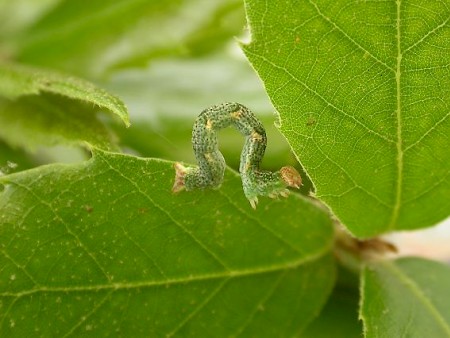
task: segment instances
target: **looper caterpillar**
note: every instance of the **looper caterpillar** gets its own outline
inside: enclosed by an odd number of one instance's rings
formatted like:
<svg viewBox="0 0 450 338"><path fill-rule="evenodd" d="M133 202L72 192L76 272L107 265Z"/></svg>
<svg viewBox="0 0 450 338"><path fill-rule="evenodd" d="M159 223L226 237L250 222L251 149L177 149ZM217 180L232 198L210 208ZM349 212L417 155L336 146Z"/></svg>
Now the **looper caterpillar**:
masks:
<svg viewBox="0 0 450 338"><path fill-rule="evenodd" d="M274 198L279 195L286 197L290 191L286 187L299 188L302 182L301 177L294 167L288 166L282 167L278 172L263 171L258 168L265 152L267 141L265 130L262 124L248 108L238 103L223 103L209 108L202 111L194 123L192 135L193 150L199 166L185 167L180 163L175 163L174 167L176 172L175 181L172 190L178 192L184 189L189 190L210 188L217 189L222 184L226 163L218 147L217 131L230 126L235 127L245 138L244 146L241 154L239 171L241 176L244 194L254 209L258 202L258 196L266 196Z"/></svg>

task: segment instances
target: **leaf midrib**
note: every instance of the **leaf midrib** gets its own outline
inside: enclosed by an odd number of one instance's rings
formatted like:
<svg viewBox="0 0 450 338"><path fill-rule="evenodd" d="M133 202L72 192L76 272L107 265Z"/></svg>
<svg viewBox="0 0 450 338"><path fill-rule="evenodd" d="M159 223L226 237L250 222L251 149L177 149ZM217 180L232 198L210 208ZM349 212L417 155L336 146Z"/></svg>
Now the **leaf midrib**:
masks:
<svg viewBox="0 0 450 338"><path fill-rule="evenodd" d="M395 228L399 215L401 203L402 195L403 171L403 151L402 128L401 124L402 120L401 103L401 64L402 60L401 39L401 18L400 14L401 10L401 0L396 0L396 16L397 14L396 23L396 29L397 33L396 35L397 55L395 75L396 85L396 111L397 133L397 140L396 144L397 154L397 174L395 192L395 198L390 221L388 225L388 230L391 230Z"/></svg>
<svg viewBox="0 0 450 338"><path fill-rule="evenodd" d="M18 298L39 293L47 293L90 292L94 292L106 290L123 290L138 289L165 286L166 287L174 285L184 285L188 283L211 280L236 278L266 274L277 272L281 272L290 269L294 269L320 258L328 252L329 248L326 248L314 254L294 261L281 264L250 269L226 270L216 273L206 274L202 274L180 278L172 278L165 280L161 280L134 282L122 282L102 284L64 287L53 287L41 286L28 290L17 292L4 292L0 293L0 297L13 297Z"/></svg>
<svg viewBox="0 0 450 338"><path fill-rule="evenodd" d="M390 219L387 225L387 231L392 230L396 228L402 204L403 192L402 194L404 167L404 153L410 148L415 145L431 131L426 132L416 143L404 148L402 133L402 115L401 84L402 66L403 54L414 48L426 40L430 36L438 30L444 27L450 20L449 16L437 26L428 32L420 39L402 51L401 44L402 35L401 34L401 14L402 0L396 0L396 46L397 52L395 69L378 58L375 54L371 53L348 34L340 27L322 12L318 6L312 0L308 0L310 4L314 7L319 16L326 21L341 33L344 37L358 48L368 54L374 60L390 70L394 72L396 85L395 91L396 103L396 139L395 143L396 147L396 179L394 197L394 202ZM450 115L448 114L437 123L440 123Z"/></svg>
<svg viewBox="0 0 450 338"><path fill-rule="evenodd" d="M363 51L369 54L372 59L381 64L389 70L393 71L395 74L396 88L395 92L396 100L396 110L397 136L395 144L396 144L397 155L396 160L397 170L395 191L394 196L394 204L392 210L391 217L387 229L391 230L395 228L399 215L401 205L403 177L403 152L402 125L401 96L401 67L402 61L401 38L401 15L401 0L396 0L396 44L397 52L395 69L391 67L371 53L353 39L342 29L322 13L320 9L312 0L308 0L320 16L334 27L350 41Z"/></svg>

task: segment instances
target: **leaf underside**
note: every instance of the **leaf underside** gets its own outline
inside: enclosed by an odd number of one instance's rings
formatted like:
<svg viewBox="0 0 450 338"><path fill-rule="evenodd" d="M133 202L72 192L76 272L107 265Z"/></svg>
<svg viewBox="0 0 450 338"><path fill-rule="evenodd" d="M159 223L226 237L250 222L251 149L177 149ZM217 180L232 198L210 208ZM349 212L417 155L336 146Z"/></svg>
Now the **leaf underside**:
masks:
<svg viewBox="0 0 450 338"><path fill-rule="evenodd" d="M228 170L222 189L172 195L174 171L170 162L144 159L96 150L91 160L77 165L50 165L1 178L0 221L0 335L9 337L58 335L63 336L99 336L124 333L131 335L227 336L231 335L268 337L280 334L290 336L299 332L317 315L331 291L334 281L334 261L328 253L332 245L333 229L326 213L305 199L294 195L283 201L261 199L257 210L253 211L243 195L239 176Z"/></svg>
<svg viewBox="0 0 450 338"><path fill-rule="evenodd" d="M128 113L124 104L121 100L102 89L85 80L51 71L13 63L0 63L0 76L2 80L0 83L0 95L10 99L16 99L19 97L27 95L36 95L43 93L57 94L72 99L81 101L95 105L117 116L129 127Z"/></svg>
<svg viewBox="0 0 450 338"><path fill-rule="evenodd" d="M246 9L252 35L251 44L244 46L244 51L265 84L268 94L281 117L281 130L314 183L317 196L327 204L352 233L360 237L368 237L396 229L412 229L430 226L450 215L449 197L450 193L450 154L448 150L450 127L450 78L449 74L450 8L445 2L398 1L358 2L348 0L294 1L277 2L246 0Z"/></svg>
<svg viewBox="0 0 450 338"><path fill-rule="evenodd" d="M2 127L0 131L0 137L11 145L32 149L39 145L72 144L83 144L87 142L96 147L109 150L117 149L114 138L97 116L100 110L118 116L129 127L128 113L124 104L121 100L87 81L50 71L12 63L0 63L0 95L6 99L0 99L0 123Z"/></svg>

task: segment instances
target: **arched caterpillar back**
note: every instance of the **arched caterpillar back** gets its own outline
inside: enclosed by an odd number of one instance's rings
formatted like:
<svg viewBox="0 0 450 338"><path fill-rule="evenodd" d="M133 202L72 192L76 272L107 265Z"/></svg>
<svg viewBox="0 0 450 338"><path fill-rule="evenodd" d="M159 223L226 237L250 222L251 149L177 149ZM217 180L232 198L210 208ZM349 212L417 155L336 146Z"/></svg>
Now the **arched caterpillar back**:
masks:
<svg viewBox="0 0 450 338"><path fill-rule="evenodd" d="M248 108L238 103L224 103L219 105L215 105L201 112L194 124L192 135L193 150L199 166L185 168L180 162L174 165L176 172L175 181L172 191L178 192L184 189L189 190L209 188L219 188L222 183L226 164L224 159L218 147L217 131L233 125L245 138L244 146L241 154L239 171L242 179L244 193L253 208L257 205L259 195L273 198L279 195L286 197L290 191L285 188L290 187L300 188L301 182L301 176L292 166L284 166L278 172L262 171L259 167L265 152L267 141L265 130L262 124Z"/></svg>

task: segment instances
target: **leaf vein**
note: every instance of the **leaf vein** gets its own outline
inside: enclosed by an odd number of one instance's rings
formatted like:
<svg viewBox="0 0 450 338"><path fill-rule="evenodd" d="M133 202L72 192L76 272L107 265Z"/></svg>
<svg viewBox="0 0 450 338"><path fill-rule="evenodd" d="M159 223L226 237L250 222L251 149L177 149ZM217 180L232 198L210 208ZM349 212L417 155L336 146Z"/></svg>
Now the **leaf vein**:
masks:
<svg viewBox="0 0 450 338"><path fill-rule="evenodd" d="M406 53L422 44L423 43L430 37L435 33L446 26L450 20L450 16L448 16L445 20L429 31L422 37L418 40L412 44L407 48L404 49L404 53Z"/></svg>
<svg viewBox="0 0 450 338"><path fill-rule="evenodd" d="M223 196L228 200L229 200L230 204L234 206L237 211L238 211L246 217L256 222L261 228L265 230L271 234L283 243L296 252L300 254L304 253L296 247L271 229L266 226L257 218L247 213L243 210L235 203L233 199L229 198L225 193L219 190L219 193Z"/></svg>
<svg viewBox="0 0 450 338"><path fill-rule="evenodd" d="M383 201L377 196L370 192L366 189L358 184L354 178L341 166L327 155L316 142L313 138L311 140L314 144L316 148L324 157L326 159L331 163L334 165L344 173L353 184L354 186L350 188L346 191L344 192L349 192L349 190L356 189L354 188L359 189L374 199L382 205L388 208L390 208L389 204ZM325 195L318 195L317 193L316 197L321 197ZM296 130L292 130L293 133L296 133Z"/></svg>
<svg viewBox="0 0 450 338"><path fill-rule="evenodd" d="M261 309L262 308L264 303L266 303L275 292L277 288L278 287L285 276L287 272L287 271L282 272L284 273L280 273L280 275L275 281L273 285L268 291L267 293L249 314L247 318L241 327L237 328L236 333L232 337L236 337L242 334L245 329L245 328L249 326L252 320Z"/></svg>
<svg viewBox="0 0 450 338"><path fill-rule="evenodd" d="M396 0L397 10L397 18L396 22L397 34L396 36L397 40L397 60L395 77L396 83L396 111L397 133L397 140L396 144L397 154L397 174L395 192L395 199L390 220L388 226L389 230L393 229L396 225L399 216L402 199L403 171L404 162L403 161L404 154L403 149L402 129L401 84L401 66L402 60L401 37L401 16L400 18L401 10L401 0Z"/></svg>
<svg viewBox="0 0 450 338"><path fill-rule="evenodd" d="M393 72L396 70L370 52L360 44L354 39L338 25L323 13L315 2L311 0L308 0L310 4L314 7L317 12L324 20L330 24L338 31L349 41L362 51L367 55L368 55L374 60L378 63L382 65Z"/></svg>
<svg viewBox="0 0 450 338"><path fill-rule="evenodd" d="M182 223L172 217L168 211L158 204L148 195L140 188L138 184L129 178L124 175L112 165L109 162L104 156L97 154L96 156L100 157L109 167L121 177L133 185L140 194L162 212L176 225L185 233L200 247L206 252L221 266L226 270L230 270L228 266L213 252L208 248L190 231L182 225Z"/></svg>
<svg viewBox="0 0 450 338"><path fill-rule="evenodd" d="M71 237L75 239L75 240L82 249L91 259L96 265L100 271L106 278L106 279L110 281L110 276L106 272L106 271L103 267L94 256L81 240L77 234L72 231L69 226L64 220L63 218L59 216L50 203L47 202L35 193L34 190L24 185L17 182L13 182L11 183L27 191L38 200L41 204L46 206L64 226L67 232Z"/></svg>
<svg viewBox="0 0 450 338"><path fill-rule="evenodd" d="M201 274L193 276L191 275L180 278L173 278L162 281L160 280L154 280L138 282L131 282L125 283L121 282L113 283L81 286L61 287L50 287L42 286L35 288L18 292L1 292L0 297L10 297L19 298L38 293L57 293L80 292L96 292L104 290L116 290L137 289L176 285L185 285L186 283L212 280L224 278L235 278L262 274L266 274L289 269L294 269L301 265L318 259L324 255L329 251L328 248L326 250L297 260L275 265L270 265L251 269L229 270L224 270L219 273Z"/></svg>
<svg viewBox="0 0 450 338"><path fill-rule="evenodd" d="M341 114L345 117L353 121L358 125L368 132L380 138L389 143L395 143L395 141L375 131L367 126L359 120L352 115L347 113L342 109L338 107L328 100L317 91L316 91L310 87L304 82L299 79L290 72L285 68L277 65L271 61L261 55L255 54L248 50L245 52L252 55L256 58L258 58L269 65L274 68L282 71L288 75L292 80L302 86L306 89L312 94L323 102L329 107L333 109Z"/></svg>
<svg viewBox="0 0 450 338"><path fill-rule="evenodd" d="M175 328L166 335L167 338L172 337L183 327L198 313L204 308L205 308L210 301L222 290L225 285L230 279L228 278L222 281L200 304L182 320L180 322Z"/></svg>
<svg viewBox="0 0 450 338"><path fill-rule="evenodd" d="M450 336L450 327L433 303L427 297L421 290L419 286L408 276L406 272L403 271L398 267L390 261L386 261L382 264L397 277L402 281L407 288L430 312L432 314L432 318L436 321L439 326L443 328L446 333Z"/></svg>
<svg viewBox="0 0 450 338"><path fill-rule="evenodd" d="M416 146L431 133L440 125L445 122L445 121L450 115L450 111L445 115L430 128L418 139L413 143L406 147L405 147L404 151L405 153Z"/></svg>
<svg viewBox="0 0 450 338"><path fill-rule="evenodd" d="M163 278L167 278L163 270L150 254L130 235L122 223L121 224L121 228L124 235L143 255L149 259L156 268L159 273ZM128 193L121 197L121 198L125 198L132 193ZM114 202L117 203L117 201Z"/></svg>
<svg viewBox="0 0 450 338"><path fill-rule="evenodd" d="M90 317L103 305L113 292L115 290L110 290L103 298L100 302L93 307L86 315L81 317L79 321L72 326L62 337L67 337L73 334L77 328L78 328Z"/></svg>

